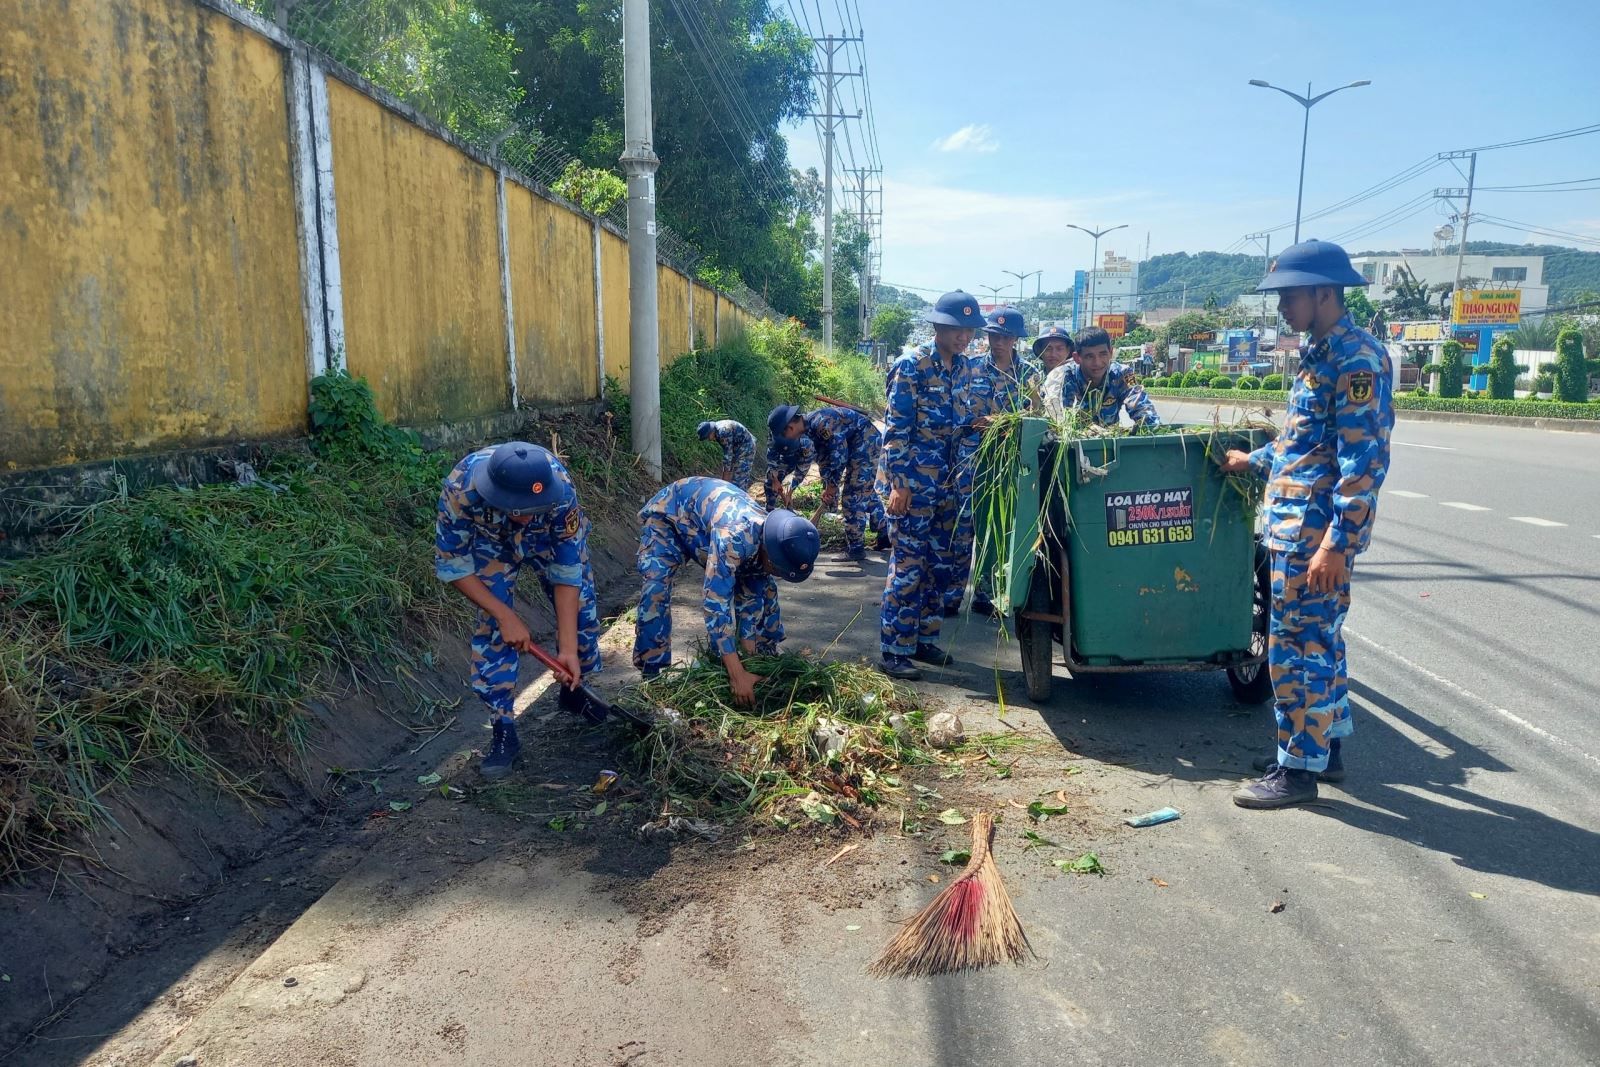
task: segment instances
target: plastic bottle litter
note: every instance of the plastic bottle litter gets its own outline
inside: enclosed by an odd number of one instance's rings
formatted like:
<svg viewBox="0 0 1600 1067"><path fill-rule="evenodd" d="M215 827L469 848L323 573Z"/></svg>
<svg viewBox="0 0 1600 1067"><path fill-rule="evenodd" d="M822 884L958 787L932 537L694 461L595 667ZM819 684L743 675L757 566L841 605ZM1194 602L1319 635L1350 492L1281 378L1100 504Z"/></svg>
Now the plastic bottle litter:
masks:
<svg viewBox="0 0 1600 1067"><path fill-rule="evenodd" d="M1168 807L1125 819L1126 824L1133 827L1149 827L1181 818L1181 813L1173 808Z"/></svg>
<svg viewBox="0 0 1600 1067"><path fill-rule="evenodd" d="M611 770L601 770L592 788L593 794L603 794L613 786L619 779L618 772Z"/></svg>

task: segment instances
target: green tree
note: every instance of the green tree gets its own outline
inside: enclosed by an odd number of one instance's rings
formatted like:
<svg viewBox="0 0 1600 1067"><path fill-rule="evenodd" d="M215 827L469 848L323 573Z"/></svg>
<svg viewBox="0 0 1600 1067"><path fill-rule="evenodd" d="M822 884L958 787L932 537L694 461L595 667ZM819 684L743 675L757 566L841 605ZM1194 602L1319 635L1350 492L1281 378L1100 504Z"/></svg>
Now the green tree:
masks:
<svg viewBox="0 0 1600 1067"><path fill-rule="evenodd" d="M1585 403L1588 398L1588 373L1583 351L1582 338L1577 330L1569 328L1561 331L1556 344L1556 400L1572 403Z"/></svg>
<svg viewBox="0 0 1600 1067"><path fill-rule="evenodd" d="M1362 328L1367 328L1377 313L1377 308L1371 301L1364 290L1360 288L1350 288L1345 291L1345 306L1353 321Z"/></svg>
<svg viewBox="0 0 1600 1067"><path fill-rule="evenodd" d="M1390 320L1423 320L1437 318L1437 311L1430 297L1428 286L1417 281L1414 275L1405 267L1396 268L1392 285L1393 293L1383 304L1384 310Z"/></svg>
<svg viewBox="0 0 1600 1067"><path fill-rule="evenodd" d="M1439 397L1444 398L1458 398L1462 395L1464 367L1463 347L1454 340L1443 343L1441 358L1439 365Z"/></svg>
<svg viewBox="0 0 1600 1067"><path fill-rule="evenodd" d="M885 344L891 357L897 355L907 342L913 328L913 322L910 310L901 304L879 304L871 325L872 338Z"/></svg>
<svg viewBox="0 0 1600 1067"><path fill-rule="evenodd" d="M808 239L814 215L797 190L781 126L813 109L812 45L796 26L776 15L770 0L697 0L653 5L652 64L655 151L662 161L656 185L659 220L704 253L718 270L732 272L780 311L806 317ZM506 28L520 50L515 81L523 92L516 118L589 167L616 170L623 145L621 5L614 0L476 0L494 26Z"/></svg>
<svg viewBox="0 0 1600 1067"><path fill-rule="evenodd" d="M1182 347L1194 348L1195 344L1193 339L1197 334L1213 332L1219 329L1219 323L1214 316L1204 312L1189 312L1175 317L1158 333L1157 340L1158 355L1164 356L1169 346L1174 343Z"/></svg>

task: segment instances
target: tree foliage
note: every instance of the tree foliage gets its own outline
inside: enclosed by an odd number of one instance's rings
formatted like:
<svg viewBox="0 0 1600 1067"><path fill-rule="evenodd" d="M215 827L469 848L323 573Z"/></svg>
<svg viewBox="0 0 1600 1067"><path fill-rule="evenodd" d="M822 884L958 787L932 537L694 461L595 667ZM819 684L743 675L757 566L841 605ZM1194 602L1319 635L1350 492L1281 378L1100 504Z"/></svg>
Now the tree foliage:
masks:
<svg viewBox="0 0 1600 1067"><path fill-rule="evenodd" d="M1241 294L1252 293L1264 274L1262 257L1248 254L1225 254L1214 252L1180 253L1153 256L1139 265L1139 287L1142 292L1141 303L1144 307L1175 306L1183 299L1186 285L1188 306L1203 306L1212 299L1218 307L1233 303Z"/></svg>
<svg viewBox="0 0 1600 1067"><path fill-rule="evenodd" d="M1516 366L1514 356L1515 344L1508 335L1502 335L1494 341L1489 368L1489 387L1491 399L1514 400L1516 380L1519 372L1527 369Z"/></svg>
<svg viewBox="0 0 1600 1067"><path fill-rule="evenodd" d="M885 344L891 356L897 355L908 341L913 328L913 319L909 309L898 303L880 303L871 324L872 338Z"/></svg>
<svg viewBox="0 0 1600 1067"><path fill-rule="evenodd" d="M1462 395L1464 369L1463 347L1454 340L1443 343L1439 368L1439 386L1438 395L1442 398L1456 398Z"/></svg>
<svg viewBox="0 0 1600 1067"><path fill-rule="evenodd" d="M1575 403L1585 403L1588 397L1588 375L1583 350L1582 339L1578 331L1570 328L1561 331L1556 344L1557 355L1555 381L1556 399L1564 402Z"/></svg>

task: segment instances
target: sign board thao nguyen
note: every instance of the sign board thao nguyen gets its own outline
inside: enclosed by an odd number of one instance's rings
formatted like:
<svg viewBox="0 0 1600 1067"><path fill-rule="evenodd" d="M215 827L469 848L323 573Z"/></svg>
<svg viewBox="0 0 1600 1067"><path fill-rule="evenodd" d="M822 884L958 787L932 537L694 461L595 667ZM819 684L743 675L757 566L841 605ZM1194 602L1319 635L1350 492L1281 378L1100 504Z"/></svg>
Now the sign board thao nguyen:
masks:
<svg viewBox="0 0 1600 1067"><path fill-rule="evenodd" d="M1452 322L1456 325L1488 325L1517 324L1520 319L1520 290L1460 290L1453 294Z"/></svg>

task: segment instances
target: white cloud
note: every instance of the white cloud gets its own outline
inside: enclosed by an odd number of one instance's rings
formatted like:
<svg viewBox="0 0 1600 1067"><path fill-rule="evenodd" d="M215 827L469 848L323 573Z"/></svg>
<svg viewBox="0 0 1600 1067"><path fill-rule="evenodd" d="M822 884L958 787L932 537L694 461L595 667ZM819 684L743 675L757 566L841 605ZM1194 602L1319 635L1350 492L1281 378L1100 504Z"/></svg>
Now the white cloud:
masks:
<svg viewBox="0 0 1600 1067"><path fill-rule="evenodd" d="M991 128L986 124L969 124L949 135L934 141L932 146L935 150L943 152L959 152L990 153L997 151L1000 145L994 138Z"/></svg>

